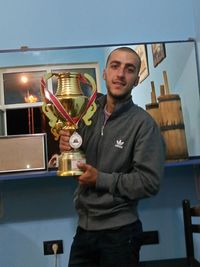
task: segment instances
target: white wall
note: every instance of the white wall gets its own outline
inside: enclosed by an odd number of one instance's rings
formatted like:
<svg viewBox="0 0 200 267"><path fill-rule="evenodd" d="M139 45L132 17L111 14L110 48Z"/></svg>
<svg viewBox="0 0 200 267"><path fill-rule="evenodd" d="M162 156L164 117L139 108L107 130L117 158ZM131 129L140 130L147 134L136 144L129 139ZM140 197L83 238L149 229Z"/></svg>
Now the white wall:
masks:
<svg viewBox="0 0 200 267"><path fill-rule="evenodd" d="M195 37L197 44L197 51L198 67L199 77L200 79L200 66L199 68L200 64L200 18L199 14L200 8L200 1L198 0L192 0L193 4L193 11L194 17L193 15L194 21ZM199 84L200 84L200 80L199 79Z"/></svg>

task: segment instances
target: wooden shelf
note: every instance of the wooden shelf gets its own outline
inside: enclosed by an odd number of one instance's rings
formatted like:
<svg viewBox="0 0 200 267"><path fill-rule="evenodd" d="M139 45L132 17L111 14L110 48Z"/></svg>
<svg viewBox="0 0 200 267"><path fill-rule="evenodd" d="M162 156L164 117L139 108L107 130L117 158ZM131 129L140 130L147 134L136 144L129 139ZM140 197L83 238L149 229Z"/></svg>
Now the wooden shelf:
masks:
<svg viewBox="0 0 200 267"><path fill-rule="evenodd" d="M20 172L10 173L4 173L0 174L0 181L8 180L12 180L31 179L48 179L52 177L56 178L55 177L57 176L55 168L51 170L35 171ZM178 167L191 166L200 165L200 156L196 156L198 157L191 157L185 160L176 161L166 162L165 165L166 168Z"/></svg>

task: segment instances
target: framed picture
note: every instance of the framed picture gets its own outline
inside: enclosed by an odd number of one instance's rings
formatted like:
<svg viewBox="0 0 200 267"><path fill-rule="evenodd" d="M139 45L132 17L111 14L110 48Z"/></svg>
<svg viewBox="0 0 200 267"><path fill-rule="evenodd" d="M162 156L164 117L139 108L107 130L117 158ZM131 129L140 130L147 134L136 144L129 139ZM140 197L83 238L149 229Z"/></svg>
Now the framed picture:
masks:
<svg viewBox="0 0 200 267"><path fill-rule="evenodd" d="M158 64L160 64L162 60L166 57L165 44L163 43L155 43L151 45L152 48L153 62L155 68Z"/></svg>
<svg viewBox="0 0 200 267"><path fill-rule="evenodd" d="M141 44L143 45L138 45L135 50L137 52L141 59L141 67L139 75L140 77L139 83L140 83L149 75L149 71L147 55L147 49L145 44Z"/></svg>

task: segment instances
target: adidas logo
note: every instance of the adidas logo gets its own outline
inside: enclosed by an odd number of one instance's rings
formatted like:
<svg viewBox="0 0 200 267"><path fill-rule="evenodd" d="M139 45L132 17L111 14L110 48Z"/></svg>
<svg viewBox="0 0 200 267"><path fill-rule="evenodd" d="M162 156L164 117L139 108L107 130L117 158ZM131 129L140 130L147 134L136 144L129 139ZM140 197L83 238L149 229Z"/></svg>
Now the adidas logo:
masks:
<svg viewBox="0 0 200 267"><path fill-rule="evenodd" d="M116 147L122 149L123 149L124 142L121 140L116 140L115 148Z"/></svg>

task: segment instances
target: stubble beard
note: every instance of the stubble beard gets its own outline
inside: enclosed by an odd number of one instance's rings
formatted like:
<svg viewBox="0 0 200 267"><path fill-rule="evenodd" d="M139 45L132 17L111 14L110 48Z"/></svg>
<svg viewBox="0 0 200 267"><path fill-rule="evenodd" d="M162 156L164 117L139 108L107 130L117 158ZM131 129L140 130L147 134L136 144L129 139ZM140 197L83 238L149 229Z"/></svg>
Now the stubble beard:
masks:
<svg viewBox="0 0 200 267"><path fill-rule="evenodd" d="M117 95L118 94L113 94L109 88L107 88L108 95L111 97L112 97L113 100L120 101L126 100L131 94L132 88L130 91Z"/></svg>

